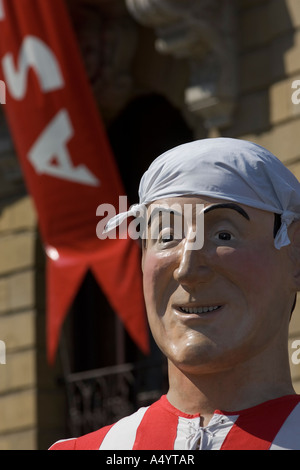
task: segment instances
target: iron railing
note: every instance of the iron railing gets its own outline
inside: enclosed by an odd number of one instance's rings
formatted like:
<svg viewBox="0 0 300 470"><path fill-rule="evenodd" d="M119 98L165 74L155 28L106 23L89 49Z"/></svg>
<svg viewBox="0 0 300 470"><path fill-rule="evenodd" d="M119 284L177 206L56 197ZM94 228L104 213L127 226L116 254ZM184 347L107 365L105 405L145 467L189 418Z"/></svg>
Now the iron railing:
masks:
<svg viewBox="0 0 300 470"><path fill-rule="evenodd" d="M91 432L101 427L115 422L123 417L132 413L142 406L147 406L160 397L167 389L166 363L164 361L154 364L143 363L133 364L125 364L93 370L75 373L70 373L65 377L68 405L68 426L70 435L77 436Z"/></svg>

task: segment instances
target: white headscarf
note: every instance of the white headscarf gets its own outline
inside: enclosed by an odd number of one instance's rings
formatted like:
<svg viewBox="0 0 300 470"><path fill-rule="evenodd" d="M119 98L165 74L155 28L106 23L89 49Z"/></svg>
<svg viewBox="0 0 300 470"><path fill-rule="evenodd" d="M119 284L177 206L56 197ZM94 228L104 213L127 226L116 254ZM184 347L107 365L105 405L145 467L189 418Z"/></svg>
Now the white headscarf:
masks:
<svg viewBox="0 0 300 470"><path fill-rule="evenodd" d="M181 196L206 196L235 202L281 215L281 225L274 242L277 249L290 243L288 236L287 229L293 220L300 219L300 184L294 175L271 152L256 144L243 140L219 137L199 140L178 146L164 153L154 160L141 179L139 189L139 203L131 206L129 210L114 217L107 224L105 232L110 231L122 222L127 216L134 216L141 211L144 206L160 199Z"/></svg>

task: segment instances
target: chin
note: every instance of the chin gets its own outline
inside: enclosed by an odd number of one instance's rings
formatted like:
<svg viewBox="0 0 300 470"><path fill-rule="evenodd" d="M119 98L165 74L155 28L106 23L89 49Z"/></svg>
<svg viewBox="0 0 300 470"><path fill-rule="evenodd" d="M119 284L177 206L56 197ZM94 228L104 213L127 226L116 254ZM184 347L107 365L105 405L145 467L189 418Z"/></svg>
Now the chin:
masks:
<svg viewBox="0 0 300 470"><path fill-rule="evenodd" d="M211 368L212 364L216 360L213 360L213 356L215 356L215 352L212 352L213 346L205 344L199 344L199 342L196 344L177 344L165 352L166 355L173 364L177 367L182 370L191 371L203 371Z"/></svg>
<svg viewBox="0 0 300 470"><path fill-rule="evenodd" d="M226 352L215 344L208 341L203 341L202 343L192 344L185 344L181 346L178 344L170 350L164 352L170 361L180 370L185 373L201 375L219 372L227 370L235 366L237 358L236 353L228 351Z"/></svg>

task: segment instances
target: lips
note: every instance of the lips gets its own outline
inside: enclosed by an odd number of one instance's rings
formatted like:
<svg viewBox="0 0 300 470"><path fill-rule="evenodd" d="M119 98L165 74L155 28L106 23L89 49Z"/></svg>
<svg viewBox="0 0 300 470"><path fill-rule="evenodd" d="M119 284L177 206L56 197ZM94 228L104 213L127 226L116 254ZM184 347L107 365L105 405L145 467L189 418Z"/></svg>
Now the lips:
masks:
<svg viewBox="0 0 300 470"><path fill-rule="evenodd" d="M211 312L219 309L222 306L216 305L215 306L211 306L195 307L186 307L180 306L179 309L182 312L188 314L201 314Z"/></svg>

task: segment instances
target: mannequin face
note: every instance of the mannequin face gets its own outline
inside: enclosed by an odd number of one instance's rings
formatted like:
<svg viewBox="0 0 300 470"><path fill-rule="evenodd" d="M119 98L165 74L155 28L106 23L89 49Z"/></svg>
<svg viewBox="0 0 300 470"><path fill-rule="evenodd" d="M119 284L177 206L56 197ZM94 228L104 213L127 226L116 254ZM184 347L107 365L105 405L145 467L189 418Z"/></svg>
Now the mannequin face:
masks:
<svg viewBox="0 0 300 470"><path fill-rule="evenodd" d="M228 368L252 358L269 349L281 347L286 343L289 315L294 296L292 284L289 275L291 268L287 247L277 250L274 246L273 230L274 224L274 214L238 204L236 208L219 207L219 203L228 204L228 201L196 197L179 197L154 202L170 205L180 204L184 214L184 204L192 204L195 209L198 204L204 204L204 244L201 250L189 250L187 240L194 221L187 221L186 229L182 236L174 232L174 222L171 217L170 227L159 227L159 214L151 218L151 224L157 224L157 239L148 239L143 252L143 268L144 292L149 322L154 338L162 351L177 367L195 373L207 373ZM151 204L148 210L148 217L151 213Z"/></svg>

